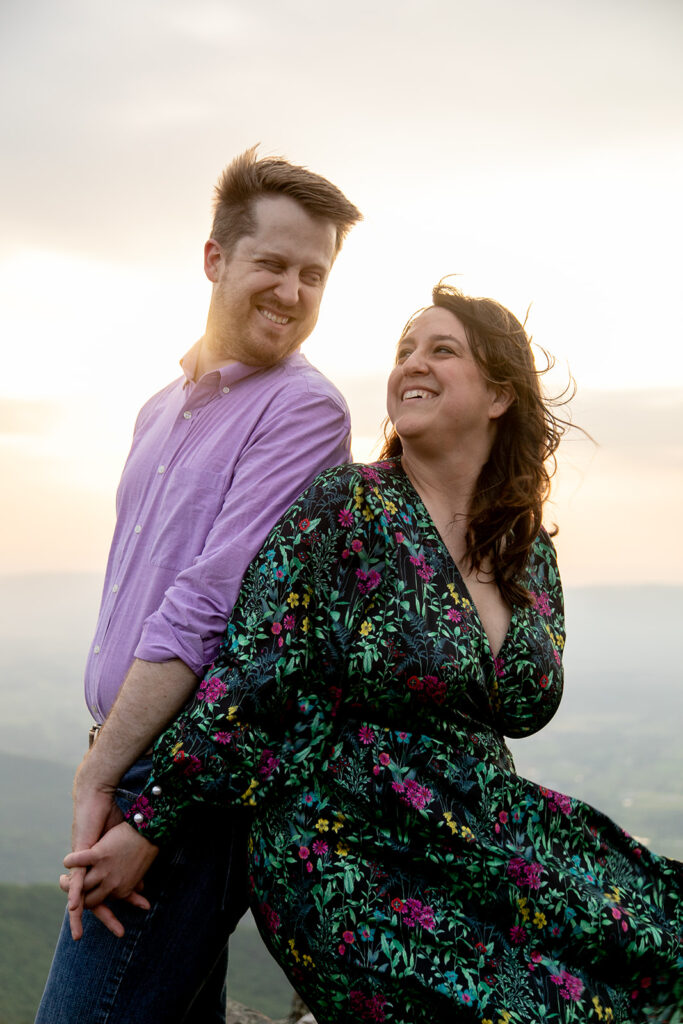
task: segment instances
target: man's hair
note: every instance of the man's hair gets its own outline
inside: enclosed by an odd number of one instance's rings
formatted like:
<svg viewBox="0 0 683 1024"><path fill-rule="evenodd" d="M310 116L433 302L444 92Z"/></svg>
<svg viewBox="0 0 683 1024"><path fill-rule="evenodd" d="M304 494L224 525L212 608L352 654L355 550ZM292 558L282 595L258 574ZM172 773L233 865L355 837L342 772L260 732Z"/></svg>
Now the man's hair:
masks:
<svg viewBox="0 0 683 1024"><path fill-rule="evenodd" d="M433 306L452 312L464 326L474 359L488 384L506 388L514 395L510 406L498 420L495 440L489 457L480 472L472 502L466 538L466 556L473 570L480 569L486 560L490 561L494 580L507 603L526 605L532 602L522 580L532 545L541 528L543 505L550 492L550 481L556 469L555 452L570 422L557 416L552 408L568 401L573 395L573 380L568 390L556 399L544 397L539 378L555 364L551 355L541 349L546 365L539 370L535 364L530 338L519 320L503 306L491 299L469 297L442 281L432 291ZM385 442L380 458L397 457L402 451L402 443L388 420L385 424ZM403 330L404 335L416 320L416 313Z"/></svg>
<svg viewBox="0 0 683 1024"><path fill-rule="evenodd" d="M256 224L254 207L257 200L263 196L288 197L299 203L312 217L331 222L336 228L335 256L337 255L350 228L362 218L360 211L329 181L303 167L294 165L280 157L256 159L257 146L253 146L230 163L221 174L214 191L214 216L211 235L229 255L238 241L254 232Z"/></svg>

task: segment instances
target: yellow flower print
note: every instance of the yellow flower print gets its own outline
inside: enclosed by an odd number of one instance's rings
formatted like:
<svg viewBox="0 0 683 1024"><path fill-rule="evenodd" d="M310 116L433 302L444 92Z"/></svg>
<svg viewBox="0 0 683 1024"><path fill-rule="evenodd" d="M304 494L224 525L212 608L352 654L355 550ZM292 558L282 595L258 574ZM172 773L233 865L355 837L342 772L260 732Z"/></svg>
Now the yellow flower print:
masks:
<svg viewBox="0 0 683 1024"><path fill-rule="evenodd" d="M488 1018L482 1018L481 1024L493 1024L493 1023L492 1019Z"/></svg>
<svg viewBox="0 0 683 1024"><path fill-rule="evenodd" d="M354 501L356 509L361 509L363 502L363 490L362 486L358 485L354 489Z"/></svg>
<svg viewBox="0 0 683 1024"><path fill-rule="evenodd" d="M360 625L360 632L362 636L367 636L372 631L373 627L371 623L367 619Z"/></svg>
<svg viewBox="0 0 683 1024"><path fill-rule="evenodd" d="M530 918L530 911L526 905L527 903L527 898L520 898L517 902L521 914L524 921L528 922Z"/></svg>
<svg viewBox="0 0 683 1024"><path fill-rule="evenodd" d="M337 844L336 851L337 855L341 857L346 857L349 852L349 848L347 844L341 841Z"/></svg>
<svg viewBox="0 0 683 1024"><path fill-rule="evenodd" d="M374 514L367 505L362 510L362 514L366 521L370 521L375 518Z"/></svg>
<svg viewBox="0 0 683 1024"><path fill-rule="evenodd" d="M258 780L252 778L249 786L241 796L240 798L243 803L252 806L256 803L253 793L259 784Z"/></svg>
<svg viewBox="0 0 683 1024"><path fill-rule="evenodd" d="M595 995L592 1000L592 1001L598 1020L603 1021L603 1010L599 998Z"/></svg>
<svg viewBox="0 0 683 1024"><path fill-rule="evenodd" d="M393 501L389 500L385 502L385 507L393 516L397 511L397 507Z"/></svg>
<svg viewBox="0 0 683 1024"><path fill-rule="evenodd" d="M452 819L452 812L446 811L443 816L451 830L454 835L457 831L457 825Z"/></svg>
<svg viewBox="0 0 683 1024"><path fill-rule="evenodd" d="M503 1011L501 1016L498 1021L498 1024L509 1024L511 1017L511 1013L508 1011Z"/></svg>
<svg viewBox="0 0 683 1024"><path fill-rule="evenodd" d="M294 940L290 939L288 943L292 955L297 962L299 962L300 958L299 952L296 949Z"/></svg>
<svg viewBox="0 0 683 1024"><path fill-rule="evenodd" d="M291 591L287 599L287 603L293 608L299 605L299 595Z"/></svg>
<svg viewBox="0 0 683 1024"><path fill-rule="evenodd" d="M461 836L468 841L474 841L474 835L472 831L469 827L463 825L461 828Z"/></svg>
<svg viewBox="0 0 683 1024"><path fill-rule="evenodd" d="M319 832L327 832L329 829L329 823L328 819L321 818L316 822L316 827Z"/></svg>
<svg viewBox="0 0 683 1024"><path fill-rule="evenodd" d="M179 741L179 742L175 744L171 751L171 756L174 756L182 749L183 745L183 741Z"/></svg>
<svg viewBox="0 0 683 1024"><path fill-rule="evenodd" d="M467 611L471 611L472 607L471 601L467 598L463 598L462 600L462 604L463 608Z"/></svg>
<svg viewBox="0 0 683 1024"><path fill-rule="evenodd" d="M308 969L315 968L315 964L312 958L308 954L304 954L303 959L303 966Z"/></svg>
<svg viewBox="0 0 683 1024"><path fill-rule="evenodd" d="M239 709L239 706L231 706L228 710L226 717L228 721L234 721L236 717L237 713Z"/></svg>
<svg viewBox="0 0 683 1024"><path fill-rule="evenodd" d="M310 622L308 616L306 616L302 622L301 624L301 628L304 633L308 632L308 631L310 627Z"/></svg>
<svg viewBox="0 0 683 1024"><path fill-rule="evenodd" d="M336 833L341 830L344 826L345 819L345 815L338 811L335 815L336 820L332 827L332 831Z"/></svg>
<svg viewBox="0 0 683 1024"><path fill-rule="evenodd" d="M545 916L542 912L535 912L533 922L539 930L547 924L547 920Z"/></svg>

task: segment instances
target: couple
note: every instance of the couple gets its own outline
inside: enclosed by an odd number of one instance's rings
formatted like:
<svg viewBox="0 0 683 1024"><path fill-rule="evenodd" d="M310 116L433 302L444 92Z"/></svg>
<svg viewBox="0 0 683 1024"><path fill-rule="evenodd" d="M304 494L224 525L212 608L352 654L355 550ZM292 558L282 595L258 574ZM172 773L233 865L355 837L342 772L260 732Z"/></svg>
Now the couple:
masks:
<svg viewBox="0 0 683 1024"><path fill-rule="evenodd" d="M214 286L205 337L183 367L186 374L142 411L119 495L119 517L88 679L112 638L132 665L111 713L111 671L92 689L92 708L107 723L77 774L74 843L69 903L74 944L64 928L37 1021L218 1021L228 936L249 900L265 941L322 1024L341 1022L664 1020L676 1012L681 866L643 850L598 811L517 777L502 736L531 734L551 719L562 694L563 601L552 542L540 525L552 458L563 429L542 396L527 335L503 307L437 285L432 306L413 317L401 336L388 387L389 432L380 464L327 469L291 504L321 468L348 461L348 418L341 398L295 351L314 325L327 274L356 211L327 181L280 161L257 161L251 151L226 171L204 267ZM145 619L137 634L115 600L129 572ZM228 490L193 506L230 458ZM142 755L174 714L150 761ZM219 206L229 191L240 199L229 212ZM92 912L81 919L81 886ZM235 413L220 408L234 391ZM256 489L270 469L268 494Z"/></svg>

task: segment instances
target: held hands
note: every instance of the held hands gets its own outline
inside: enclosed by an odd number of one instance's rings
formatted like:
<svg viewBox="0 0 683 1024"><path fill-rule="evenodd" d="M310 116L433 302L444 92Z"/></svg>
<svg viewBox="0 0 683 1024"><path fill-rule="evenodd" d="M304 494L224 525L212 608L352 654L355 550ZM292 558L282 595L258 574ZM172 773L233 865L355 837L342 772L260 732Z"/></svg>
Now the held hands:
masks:
<svg viewBox="0 0 683 1024"><path fill-rule="evenodd" d="M149 910L150 904L140 893L143 877L158 854L158 849L124 821L112 828L92 847L71 853L64 860L64 864L73 874L60 876L60 887L69 894L69 909L73 939L81 938L82 930L81 917L83 905L89 908L107 928L120 938L124 932L123 926L111 909L102 902L110 896L124 900L141 909ZM73 877L77 872L80 876L77 887L78 905L72 895Z"/></svg>

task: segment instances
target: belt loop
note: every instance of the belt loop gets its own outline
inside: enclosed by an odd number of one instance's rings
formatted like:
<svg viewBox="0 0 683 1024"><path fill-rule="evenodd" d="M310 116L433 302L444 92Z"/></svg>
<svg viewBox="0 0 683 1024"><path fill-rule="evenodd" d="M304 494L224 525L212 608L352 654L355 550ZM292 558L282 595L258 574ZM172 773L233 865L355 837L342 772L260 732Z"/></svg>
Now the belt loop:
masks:
<svg viewBox="0 0 683 1024"><path fill-rule="evenodd" d="M96 724L91 727L89 731L88 738L89 740L88 745L89 749L92 747L100 732L102 728L102 724Z"/></svg>

